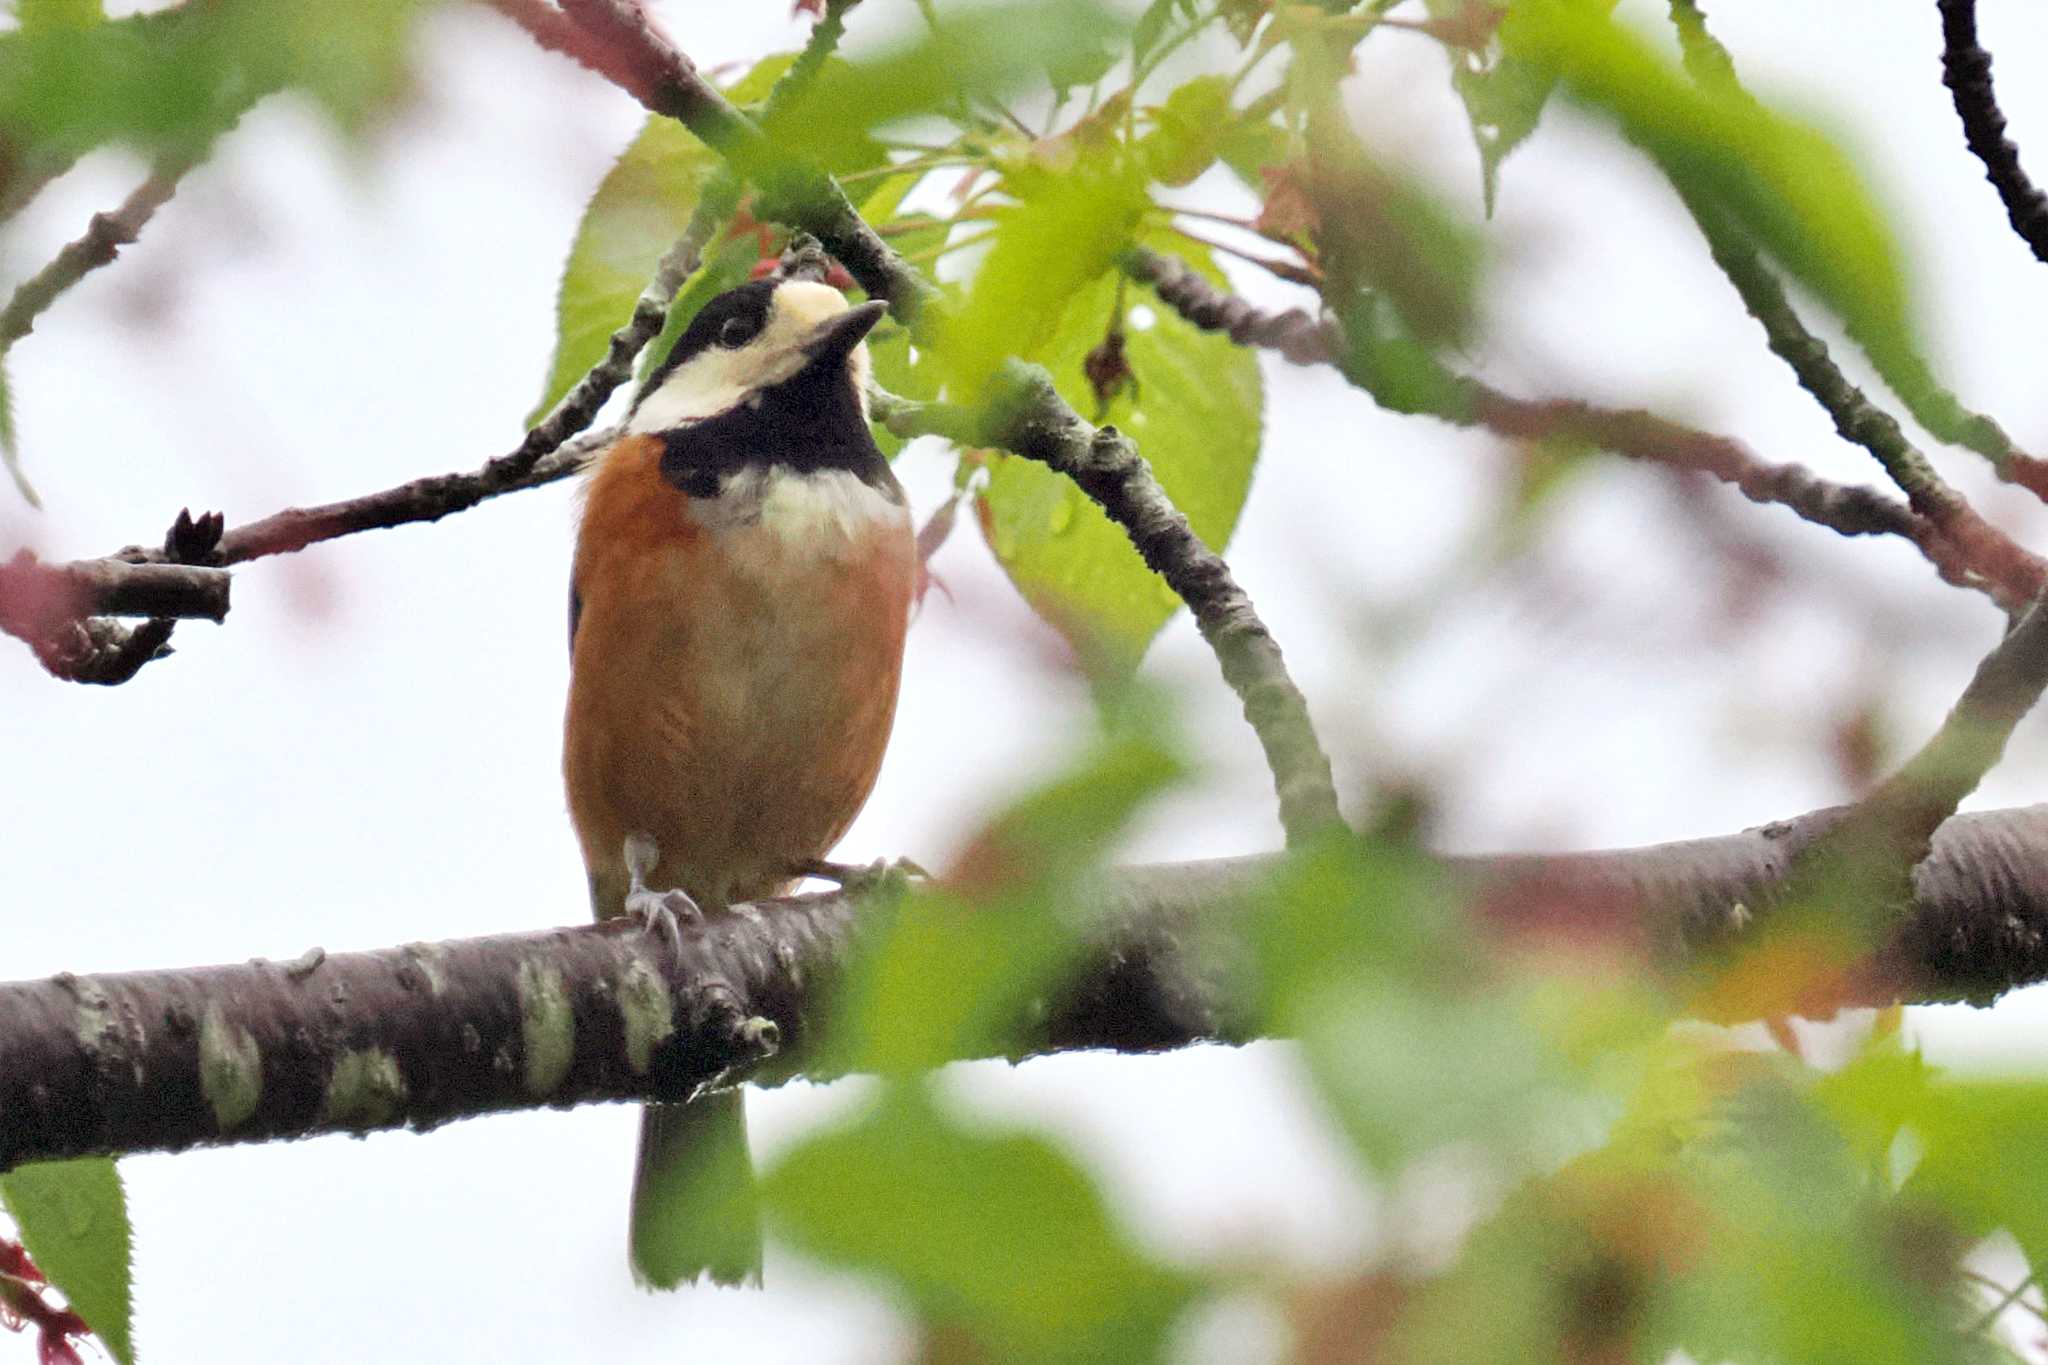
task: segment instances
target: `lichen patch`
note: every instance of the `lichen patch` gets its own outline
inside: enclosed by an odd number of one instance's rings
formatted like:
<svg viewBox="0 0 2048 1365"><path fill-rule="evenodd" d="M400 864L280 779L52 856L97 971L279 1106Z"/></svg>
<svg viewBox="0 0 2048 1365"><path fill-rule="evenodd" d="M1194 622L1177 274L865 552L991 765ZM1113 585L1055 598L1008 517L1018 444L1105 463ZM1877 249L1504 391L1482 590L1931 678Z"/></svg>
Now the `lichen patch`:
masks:
<svg viewBox="0 0 2048 1365"><path fill-rule="evenodd" d="M575 1031L573 1015L559 968L530 958L521 963L518 974L518 989L524 1057L524 1084L528 1094L540 1099L554 1094L566 1080L574 1055Z"/></svg>
<svg viewBox="0 0 2048 1365"><path fill-rule="evenodd" d="M201 1022L198 1039L201 1088L214 1116L217 1131L225 1135L247 1120L257 1109L262 1090L262 1064L260 1050L253 1036L245 1029L230 1022L219 1002L210 1004Z"/></svg>

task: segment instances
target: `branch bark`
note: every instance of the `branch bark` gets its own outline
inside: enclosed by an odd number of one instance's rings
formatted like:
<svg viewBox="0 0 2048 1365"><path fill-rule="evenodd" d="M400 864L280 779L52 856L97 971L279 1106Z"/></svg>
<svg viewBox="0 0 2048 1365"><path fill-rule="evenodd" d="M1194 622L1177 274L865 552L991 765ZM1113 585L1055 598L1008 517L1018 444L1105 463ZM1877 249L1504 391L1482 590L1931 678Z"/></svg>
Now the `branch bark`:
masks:
<svg viewBox="0 0 2048 1365"><path fill-rule="evenodd" d="M52 615L63 620L80 616L161 617L223 621L229 609L231 576L221 569L164 563L140 564L104 559L45 564L25 550L0 567L0 628L22 617Z"/></svg>
<svg viewBox="0 0 2048 1365"><path fill-rule="evenodd" d="M412 1127L514 1109L605 1101L679 1099L703 1085L807 1075L807 1059L858 934L855 902L839 892L761 903L684 931L678 951L626 922L277 962L0 984L0 1171L25 1161ZM1096 929L1093 950L1054 996L1027 1004L1004 1049L1011 1059L1088 1048L1140 1053L1258 1037L1261 1025L1240 1004L1230 930L1275 856L1126 868L1105 876L1084 911ZM1670 970L1707 961L1760 932L1795 863L1847 815L1832 808L1728 836L1612 852L1443 859L1451 888L1478 909L1472 924L1512 945L1536 933L1582 934L1591 917L1642 942L1650 960ZM1915 901L1842 1005L1990 999L2048 976L2048 805L1955 817L1942 825L1914 876Z"/></svg>

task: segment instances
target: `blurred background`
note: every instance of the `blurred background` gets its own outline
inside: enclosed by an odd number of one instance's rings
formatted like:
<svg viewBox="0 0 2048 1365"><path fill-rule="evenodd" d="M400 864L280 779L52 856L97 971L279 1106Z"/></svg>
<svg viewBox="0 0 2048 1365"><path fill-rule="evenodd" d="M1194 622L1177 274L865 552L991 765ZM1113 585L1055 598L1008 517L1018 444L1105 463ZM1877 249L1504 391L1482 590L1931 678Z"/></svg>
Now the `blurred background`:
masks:
<svg viewBox="0 0 2048 1365"><path fill-rule="evenodd" d="M1494 438L1379 412L1333 373L1267 361L1267 444L1230 557L1309 697L1355 815L1382 783L1427 794L1436 845L1450 851L1595 848L1718 834L1845 799L1930 733L2002 625L1988 602L1945 587L1903 542L1849 542L1731 492L1602 456L1557 469ZM52 683L18 642L1 639L0 978L174 966L526 929L582 919L586 894L559 787L564 601L574 493L562 485L503 499L439 525L362 535L240 569L230 624L182 626L178 655L117 690ZM583 203L642 120L637 105L483 10L451 6L423 24L406 101L357 144L290 95L253 111L116 264L66 294L9 356L20 442L46 511L0 496L0 547L74 558L157 537L182 505L234 521L477 464L515 444L552 350L554 287ZM771 1249L766 1293L637 1294L624 1271L633 1110L510 1115L438 1131L128 1159L141 1349L153 1359L656 1358L861 1362L901 1356L908 1330L889 1300ZM1659 174L1606 129L1557 102L1501 175L1479 374L1513 393L1649 406L1843 481L1879 481L1769 353ZM1170 1257L1337 1270L1385 1246L1452 1238L1470 1213L1442 1183L1370 1189L1334 1145L1284 1045L1135 1059L1085 1056L953 1067L945 1083L982 1108L1069 1138L1152 1248ZM1710 15L1752 90L1787 97L1856 152L1903 238L1937 369L2030 450L2048 450L2048 404L2033 321L2048 314L2048 275L2009 231L1940 86L1938 13L1924 0L1852 6L1725 5ZM1008 799L1070 758L1087 729L1088 691L962 519L913 633L897 733L878 789L842 856L908 855L937 866ZM1196 857L1277 848L1280 835L1260 754L1184 613L1153 647L1146 670L1174 696L1203 764L1198 782L1151 813L1128 858ZM1478 162L1438 44L1391 33L1368 44L1349 95L1371 146L1478 218ZM1933 1059L1965 1068L2039 1068L2048 995L2034 990L1987 1010L1913 1010L1907 1026ZM101 152L46 189L0 242L6 280L24 278L136 183L141 163ZM2016 0L1982 0L1980 21L2017 139L2048 166L2048 15ZM808 25L783 7L671 4L656 7L686 51L712 69L799 46ZM860 1081L753 1095L756 1152L769 1155L857 1095ZM1261 1360L1281 1329L1250 1303L1208 1311L1186 1327L1189 1359ZM2038 545L2044 509L1952 451L1943 470L2021 540ZM2048 731L2030 720L1974 807L2038 797ZM951 463L915 445L899 464L921 517L946 498ZM916 20L908 4L869 0L851 16L852 51ZM1250 213L1250 197L1217 172L1175 201ZM1278 308L1312 298L1257 271L1233 272L1244 294ZM1620 12L1668 42L1661 5L1625 0Z"/></svg>

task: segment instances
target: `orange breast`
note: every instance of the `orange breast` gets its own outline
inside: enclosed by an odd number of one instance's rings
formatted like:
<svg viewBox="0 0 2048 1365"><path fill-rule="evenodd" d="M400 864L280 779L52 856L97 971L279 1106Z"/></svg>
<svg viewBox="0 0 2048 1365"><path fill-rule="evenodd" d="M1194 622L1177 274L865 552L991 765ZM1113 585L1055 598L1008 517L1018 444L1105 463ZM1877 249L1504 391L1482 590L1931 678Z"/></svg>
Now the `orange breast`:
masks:
<svg viewBox="0 0 2048 1365"><path fill-rule="evenodd" d="M599 915L616 914L627 886L621 847L630 832L651 835L663 854L652 885L681 888L712 907L774 893L788 883L791 862L824 856L852 823L875 782L894 715L916 558L907 515L831 520L814 533L797 534L765 517L750 521L707 517L659 475L660 440L636 435L613 446L592 475L574 565L582 611L573 646L564 761L570 812L582 844Z"/></svg>

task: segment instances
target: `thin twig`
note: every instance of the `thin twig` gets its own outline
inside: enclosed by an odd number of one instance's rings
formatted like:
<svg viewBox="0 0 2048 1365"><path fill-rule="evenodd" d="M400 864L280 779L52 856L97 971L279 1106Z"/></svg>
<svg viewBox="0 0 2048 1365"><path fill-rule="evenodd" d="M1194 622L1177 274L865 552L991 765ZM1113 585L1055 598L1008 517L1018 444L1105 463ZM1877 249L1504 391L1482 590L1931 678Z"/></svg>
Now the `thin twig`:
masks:
<svg viewBox="0 0 2048 1365"><path fill-rule="evenodd" d="M48 265L17 287L0 316L0 359L14 343L31 331L36 318L64 292L90 272L113 261L122 245L133 243L148 220L171 197L190 162L162 164L112 212L94 213L84 234L62 247ZM39 498L21 465L13 443L0 440L0 459L21 497L32 506L40 506Z"/></svg>
<svg viewBox="0 0 2048 1365"><path fill-rule="evenodd" d="M628 321L611 335L604 358L562 397L548 415L528 432L520 446L502 461L501 476L514 480L575 433L587 427L614 391L631 376L638 354L661 332L670 306L684 281L699 268L705 246L738 205L739 185L733 177L719 173L706 183L684 232L659 261L649 283L637 299Z"/></svg>
<svg viewBox="0 0 2048 1365"><path fill-rule="evenodd" d="M1871 337L1854 317L1846 317L1851 339L1875 358L1880 348L1887 357L1878 362L1888 384L1901 397L1913 419L1940 440L1966 448L1987 458L2001 480L2018 485L2048 502L2048 462L2020 450L1996 420L1965 405L1957 395L1939 383L1925 361L1909 347L1889 345ZM1669 12L1679 34L1685 69L1696 83L1725 97L1756 104L1739 83L1729 51L1709 32L1697 0L1670 0ZM1721 261L1724 250L1757 256L1743 228L1674 172L1670 181Z"/></svg>
<svg viewBox="0 0 2048 1365"><path fill-rule="evenodd" d="M230 576L218 568L202 567L218 546L224 522L217 512L195 518L183 509L165 536L156 563L142 564L106 559L46 567L25 550L0 569L0 633L13 634L28 644L46 670L59 680L100 685L124 684L150 662L171 653L169 642L178 619L223 620L229 608ZM131 628L109 617L146 615L151 619Z"/></svg>
<svg viewBox="0 0 2048 1365"><path fill-rule="evenodd" d="M617 429L607 428L570 440L532 462L519 462L520 450L493 460L476 471L426 477L361 497L305 508L290 508L226 531L214 561L226 565L298 550L312 544L364 531L434 521L500 495L552 483L577 471L588 457L615 439ZM130 549L120 556L133 562L156 562L160 557L155 551Z"/></svg>
<svg viewBox="0 0 2048 1365"><path fill-rule="evenodd" d="M188 166L187 162L161 165L113 211L93 214L83 235L66 244L44 268L17 287L0 316L0 353L31 331L36 318L61 294L93 270L112 262L123 245L132 244L154 213L171 198Z"/></svg>
<svg viewBox="0 0 2048 1365"><path fill-rule="evenodd" d="M1990 1331L2007 1310L2020 1301L2023 1295L2034 1285L2035 1275L2030 1273L2008 1289L1993 1280L1976 1272L1965 1270L1965 1276L1998 1296L1965 1332L1965 1336L1980 1336Z"/></svg>
<svg viewBox="0 0 2048 1365"><path fill-rule="evenodd" d="M770 107L775 107L810 83L843 37L845 16L860 0L826 0L824 9L814 24L805 46L771 91L768 102Z"/></svg>
<svg viewBox="0 0 2048 1365"><path fill-rule="evenodd" d="M2035 187L2021 166L2018 147L2005 135L2007 122L1996 100L1991 74L1992 58L1978 40L1974 0L1938 0L1944 33L1943 75L1964 130L1968 147L1985 166L1986 177L2005 206L2012 229L2025 241L2037 259L2048 263L2048 197Z"/></svg>
<svg viewBox="0 0 2048 1365"><path fill-rule="evenodd" d="M2022 551L2013 557L1982 564L1912 508L1872 488L1829 482L1800 464L1780 464L1763 460L1736 440L1685 426L1640 409L1613 409L1569 399L1521 399L1469 380L1470 403L1444 418L1461 420L1518 441L1564 436L1618 454L1706 475L1735 487L1754 502L1782 505L1805 520L1845 536L1892 534L1912 542L1948 582L1985 591L2008 612L2018 612L2048 585L2048 562ZM1151 285L1161 300L1195 326L1229 335L1237 343L1271 349L1296 364L1333 364L1342 346L1334 323L1299 309L1269 313L1212 284L1184 263L1161 253L1139 248L1124 256L1125 270Z"/></svg>
<svg viewBox="0 0 2048 1365"><path fill-rule="evenodd" d="M1829 414L1840 436L1868 450L1907 497L1909 504L1996 582L2018 582L2039 574L2039 561L1981 516L1962 494L1944 482L1890 414L1882 410L1842 373L1829 355L1826 344L1803 326L1777 278L1765 267L1748 241L1711 206L1685 195L1716 262L1739 293L1748 312L1764 330L1769 348L1789 365L1799 383Z"/></svg>
<svg viewBox="0 0 2048 1365"><path fill-rule="evenodd" d="M1310 288L1322 288L1322 277L1313 269L1277 258L1264 256L1230 244L1211 239L1176 224L1171 229L1179 236L1211 250L1235 257L1291 283Z"/></svg>

